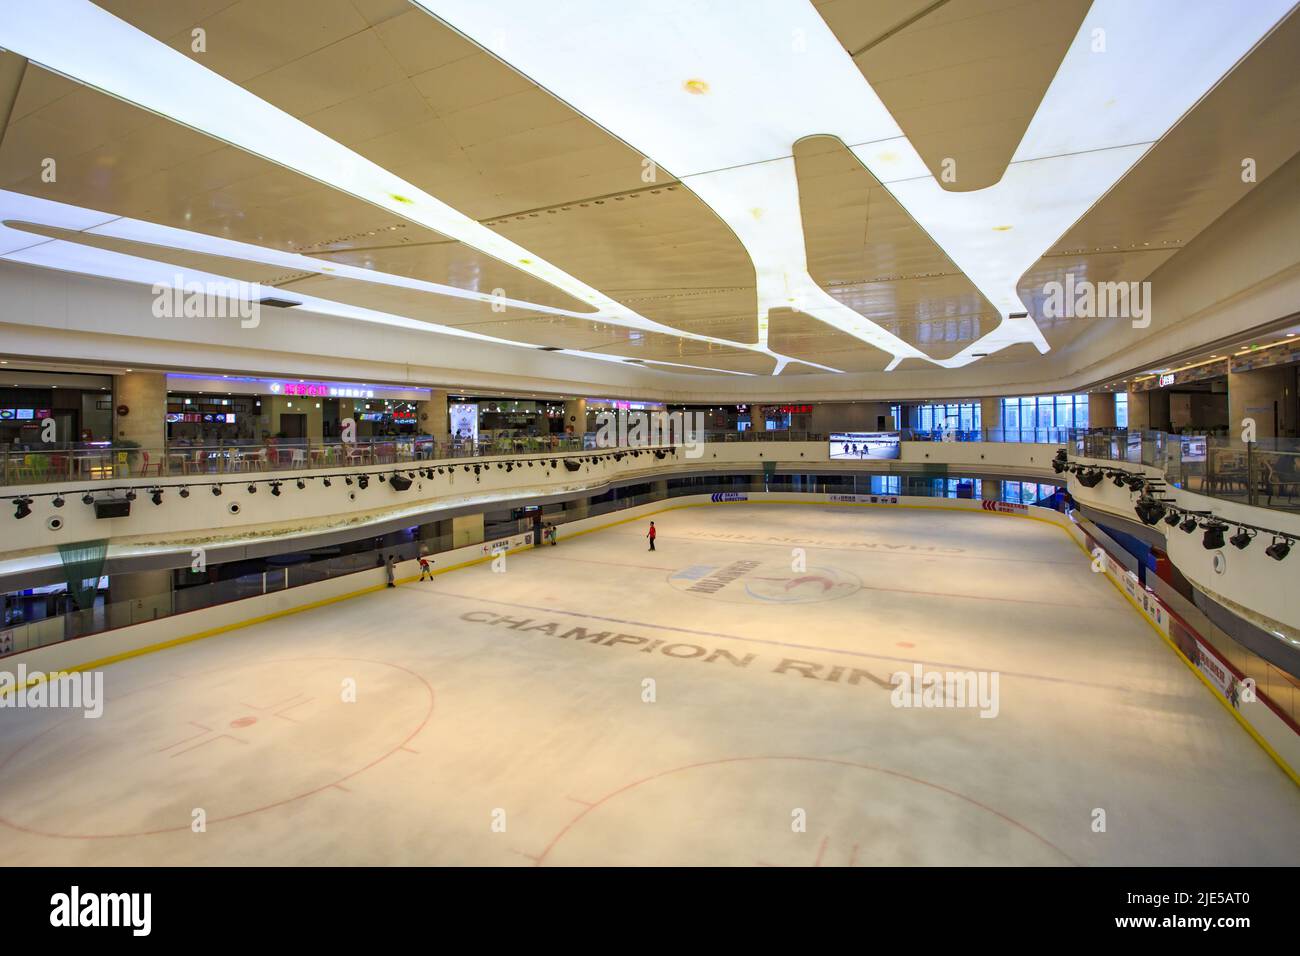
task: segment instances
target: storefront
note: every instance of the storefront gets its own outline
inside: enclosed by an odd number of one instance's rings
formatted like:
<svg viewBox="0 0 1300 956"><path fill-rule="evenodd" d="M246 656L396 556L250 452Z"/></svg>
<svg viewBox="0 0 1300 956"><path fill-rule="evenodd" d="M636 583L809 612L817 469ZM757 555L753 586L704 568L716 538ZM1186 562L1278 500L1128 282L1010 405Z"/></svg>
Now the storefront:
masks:
<svg viewBox="0 0 1300 956"><path fill-rule="evenodd" d="M505 439L543 438L564 433L564 402L486 397L464 397L449 400L450 435L455 439L462 441L475 440L489 442Z"/></svg>
<svg viewBox="0 0 1300 956"><path fill-rule="evenodd" d="M112 428L112 378L107 376L11 369L7 367L0 368L0 444L21 448L48 448L51 444L65 446L74 443L109 440ZM53 421L53 437L51 442L47 423Z"/></svg>
<svg viewBox="0 0 1300 956"><path fill-rule="evenodd" d="M339 440L346 420L353 420L357 439L430 433L428 429L438 423L420 423L418 403L430 401L430 389L389 387L352 383L228 376L214 377L175 374L167 376L167 437L169 442L206 443Z"/></svg>

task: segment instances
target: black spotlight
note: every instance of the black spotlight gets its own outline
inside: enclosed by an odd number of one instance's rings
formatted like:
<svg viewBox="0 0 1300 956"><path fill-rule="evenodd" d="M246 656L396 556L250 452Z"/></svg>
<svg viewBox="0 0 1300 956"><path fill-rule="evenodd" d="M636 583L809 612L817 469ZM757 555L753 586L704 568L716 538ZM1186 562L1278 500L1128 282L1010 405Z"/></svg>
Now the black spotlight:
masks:
<svg viewBox="0 0 1300 956"><path fill-rule="evenodd" d="M568 471L578 471L580 467L580 463L574 460L565 458L564 462L565 466Z"/></svg>
<svg viewBox="0 0 1300 956"><path fill-rule="evenodd" d="M1239 527L1236 533L1229 538L1229 543L1239 549L1244 549L1253 541L1254 534L1249 532L1245 529Z"/></svg>
<svg viewBox="0 0 1300 956"><path fill-rule="evenodd" d="M467 472L471 470L470 465L465 465L463 470ZM476 475L478 472L479 466L475 464L474 468Z"/></svg>
<svg viewBox="0 0 1300 956"><path fill-rule="evenodd" d="M476 475L480 474L482 465L478 464L473 465L473 470ZM469 471L469 466L466 466L466 471Z"/></svg>
<svg viewBox="0 0 1300 956"><path fill-rule="evenodd" d="M1058 458L1052 461L1052 466L1055 473L1060 474L1066 470L1066 462Z"/></svg>
<svg viewBox="0 0 1300 956"><path fill-rule="evenodd" d="M212 494L215 496L221 496L222 490L220 485L212 485Z"/></svg>
<svg viewBox="0 0 1300 956"><path fill-rule="evenodd" d="M1144 490L1146 484L1146 480L1144 476L1139 474L1132 474L1126 479L1126 483L1131 491L1140 492Z"/></svg>
<svg viewBox="0 0 1300 956"><path fill-rule="evenodd" d="M187 498L191 495L188 487L182 487L179 492L180 498Z"/></svg>
<svg viewBox="0 0 1300 956"><path fill-rule="evenodd" d="M1080 483L1085 487L1095 487L1101 481L1104 476L1100 470L1093 469L1080 471L1077 476Z"/></svg>
<svg viewBox="0 0 1300 956"><path fill-rule="evenodd" d="M358 485L361 490L364 490L368 488L369 479L369 475L363 475L358 478Z"/></svg>
<svg viewBox="0 0 1300 956"><path fill-rule="evenodd" d="M29 497L19 497L15 499L15 512L14 517L17 519L25 518L31 514L31 504L33 499Z"/></svg>
<svg viewBox="0 0 1300 956"><path fill-rule="evenodd" d="M128 490L125 496L126 500L131 501L136 500L137 496L136 492L132 489Z"/></svg>
<svg viewBox="0 0 1300 956"><path fill-rule="evenodd" d="M385 483L387 479L386 478L385 474L381 473L377 476L379 483Z"/></svg>
<svg viewBox="0 0 1300 956"><path fill-rule="evenodd" d="M257 490L256 483L250 483L247 487L247 492L250 494L255 494Z"/></svg>
<svg viewBox="0 0 1300 956"><path fill-rule="evenodd" d="M1290 547L1290 540L1285 537L1275 537L1273 541L1265 550L1265 554L1277 561L1285 559L1289 553Z"/></svg>
<svg viewBox="0 0 1300 956"><path fill-rule="evenodd" d="M1227 525L1216 519L1212 519L1204 526L1203 547L1207 550L1216 550L1224 547L1224 532L1228 529Z"/></svg>
<svg viewBox="0 0 1300 956"><path fill-rule="evenodd" d="M300 490L305 489L305 482L302 478L296 480L296 487Z"/></svg>
<svg viewBox="0 0 1300 956"><path fill-rule="evenodd" d="M60 495L55 496L52 500L51 504L52 504L54 508L62 508L65 503L65 499Z"/></svg>
<svg viewBox="0 0 1300 956"><path fill-rule="evenodd" d="M1173 526L1177 525L1179 522L1179 512L1175 510L1170 510L1166 515L1164 519L1168 525Z"/></svg>
<svg viewBox="0 0 1300 956"><path fill-rule="evenodd" d="M1156 525L1165 514L1164 506L1150 496L1144 494L1135 505L1135 511L1143 522L1147 525Z"/></svg>
<svg viewBox="0 0 1300 956"><path fill-rule="evenodd" d="M505 469L508 473L512 471L514 463L512 462L506 464Z"/></svg>
<svg viewBox="0 0 1300 956"><path fill-rule="evenodd" d="M82 496L82 500L83 504L89 505L93 505L95 500L93 495L88 492Z"/></svg>
<svg viewBox="0 0 1300 956"><path fill-rule="evenodd" d="M1127 480L1127 476L1121 472L1113 472L1111 476L1113 483L1116 487L1122 488L1126 486Z"/></svg>
<svg viewBox="0 0 1300 956"><path fill-rule="evenodd" d="M345 484L349 486L353 485L353 479L350 475L345 478Z"/></svg>
<svg viewBox="0 0 1300 956"><path fill-rule="evenodd" d="M412 481L409 477L401 474L393 474L389 483L394 491L398 492L402 492L410 488Z"/></svg>
<svg viewBox="0 0 1300 956"><path fill-rule="evenodd" d="M323 478L323 483L324 487L331 487L331 479L327 477Z"/></svg>
<svg viewBox="0 0 1300 956"><path fill-rule="evenodd" d="M550 462L550 467L553 468L557 467L558 463L556 459L551 459Z"/></svg>
<svg viewBox="0 0 1300 956"><path fill-rule="evenodd" d="M280 481L273 481L271 484L271 494L277 497L281 495L280 489L282 484Z"/></svg>
<svg viewBox="0 0 1300 956"><path fill-rule="evenodd" d="M1196 516L1189 514L1185 519L1180 526L1181 530L1186 533L1190 534L1196 531L1198 527L1198 522Z"/></svg>
<svg viewBox="0 0 1300 956"><path fill-rule="evenodd" d="M151 492L151 499L154 505L157 506L161 505L163 497L163 491L159 488L155 487Z"/></svg>

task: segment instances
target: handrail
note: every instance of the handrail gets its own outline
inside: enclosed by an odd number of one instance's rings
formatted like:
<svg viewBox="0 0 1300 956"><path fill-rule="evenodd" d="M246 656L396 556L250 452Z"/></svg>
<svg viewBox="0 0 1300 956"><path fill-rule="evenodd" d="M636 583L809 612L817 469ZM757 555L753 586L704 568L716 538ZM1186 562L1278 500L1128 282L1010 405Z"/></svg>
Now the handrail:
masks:
<svg viewBox="0 0 1300 956"><path fill-rule="evenodd" d="M1265 438L1249 442L1225 436L1173 434L1158 431L1094 430L1075 438L1073 451L1077 457L1142 465L1160 470L1168 485L1215 498L1273 510L1300 510L1300 440L1292 438Z"/></svg>
<svg viewBox="0 0 1300 956"><path fill-rule="evenodd" d="M431 436L373 437L347 442L335 439L280 439L265 441L238 440L203 443L172 441L159 448L105 443L0 444L0 486L121 480L131 478L179 478L221 475L246 475L254 472L370 465L375 466L494 456L599 451L600 433L591 432L581 436L535 436L478 440L437 439ZM1077 429L990 429L932 433L905 429L896 431L904 441L1017 442L1063 443L1074 439ZM764 431L707 431L686 437L712 443L755 442L829 442L830 434L785 430Z"/></svg>

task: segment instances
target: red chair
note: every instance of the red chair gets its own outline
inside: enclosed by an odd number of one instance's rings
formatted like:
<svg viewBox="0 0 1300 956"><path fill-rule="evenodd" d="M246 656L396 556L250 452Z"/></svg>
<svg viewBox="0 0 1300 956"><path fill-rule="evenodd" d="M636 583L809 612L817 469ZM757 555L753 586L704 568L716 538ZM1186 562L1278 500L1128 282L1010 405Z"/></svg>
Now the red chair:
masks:
<svg viewBox="0 0 1300 956"><path fill-rule="evenodd" d="M140 472L141 477L147 476L151 467L155 469L155 473L158 477L162 477L162 462L161 460L151 465L149 452L145 451L141 453L142 455L142 464Z"/></svg>

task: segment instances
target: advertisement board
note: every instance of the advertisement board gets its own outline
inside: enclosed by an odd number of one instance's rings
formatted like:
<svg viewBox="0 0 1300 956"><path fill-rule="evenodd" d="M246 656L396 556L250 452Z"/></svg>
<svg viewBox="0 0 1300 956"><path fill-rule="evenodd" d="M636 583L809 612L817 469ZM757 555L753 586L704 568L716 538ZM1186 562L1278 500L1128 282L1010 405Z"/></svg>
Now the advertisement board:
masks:
<svg viewBox="0 0 1300 956"><path fill-rule="evenodd" d="M450 435L454 440L477 441L478 435L479 409L477 403L456 403L448 406Z"/></svg>
<svg viewBox="0 0 1300 956"><path fill-rule="evenodd" d="M897 460L900 456L900 432L837 432L830 435L829 456L831 460Z"/></svg>

